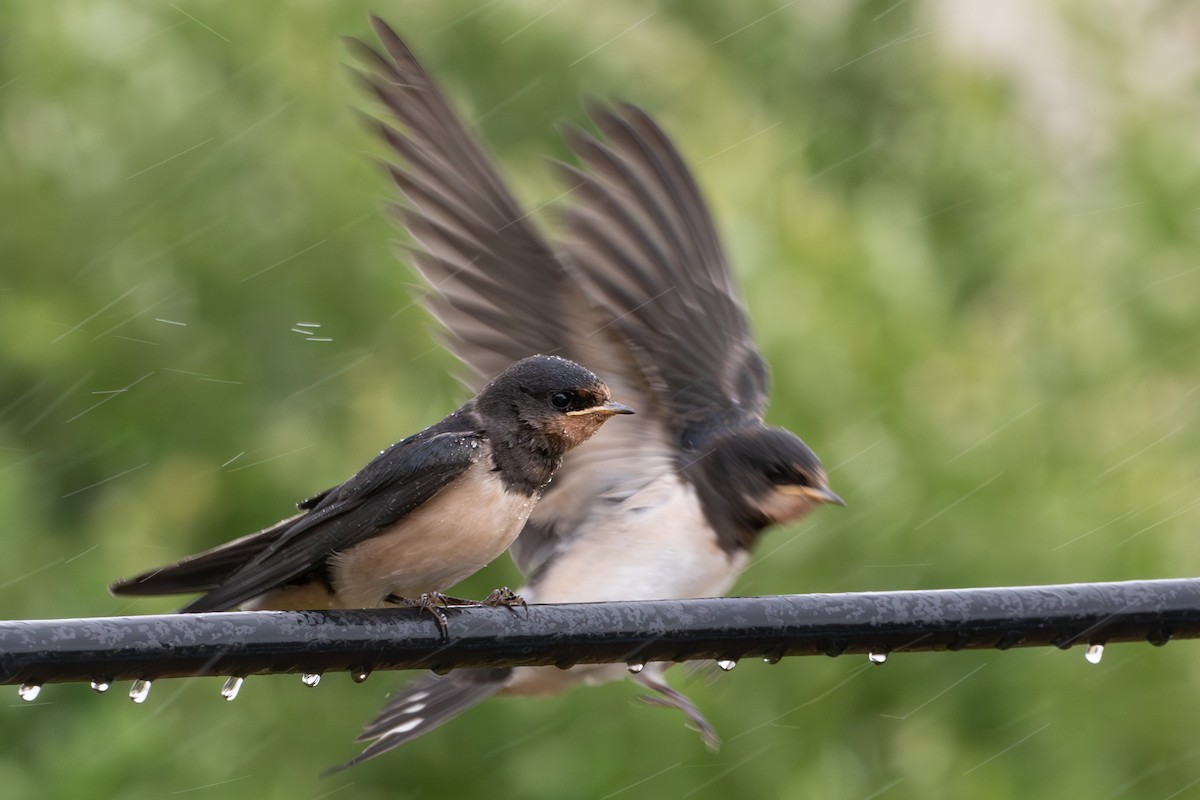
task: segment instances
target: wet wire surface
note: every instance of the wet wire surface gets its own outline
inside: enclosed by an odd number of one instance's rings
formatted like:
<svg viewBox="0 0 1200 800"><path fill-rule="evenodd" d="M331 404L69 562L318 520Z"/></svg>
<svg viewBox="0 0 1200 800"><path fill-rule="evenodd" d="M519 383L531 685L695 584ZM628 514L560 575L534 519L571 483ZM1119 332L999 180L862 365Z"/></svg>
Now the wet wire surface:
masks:
<svg viewBox="0 0 1200 800"><path fill-rule="evenodd" d="M1104 644L1119 642L1165 643L1200 636L1200 579L1162 580L1016 587L546 605L521 608L474 607L445 609L449 625L445 634L427 611L416 609L280 612L267 611L0 622L0 684L22 684L22 697L47 682L87 682L105 687L118 680L148 681L168 677L301 673L312 676L337 670L364 676L375 670L543 665L570 666L587 663L628 663L632 670L649 661L713 660L728 663L750 656L774 661L788 656L866 653L878 664L895 652L1043 646L1086 646L1098 658Z"/></svg>

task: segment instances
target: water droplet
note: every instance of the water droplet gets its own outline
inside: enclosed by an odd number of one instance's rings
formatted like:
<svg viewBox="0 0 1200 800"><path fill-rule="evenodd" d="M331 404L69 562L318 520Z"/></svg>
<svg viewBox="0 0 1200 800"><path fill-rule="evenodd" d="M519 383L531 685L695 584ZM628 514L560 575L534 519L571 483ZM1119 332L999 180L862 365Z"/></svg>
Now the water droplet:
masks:
<svg viewBox="0 0 1200 800"><path fill-rule="evenodd" d="M845 653L849 646L849 640L842 638L835 638L828 641L822 651L829 657L837 657Z"/></svg>
<svg viewBox="0 0 1200 800"><path fill-rule="evenodd" d="M888 654L885 652L869 652L868 657L869 661L874 664L884 664L888 658Z"/></svg>
<svg viewBox="0 0 1200 800"><path fill-rule="evenodd" d="M971 637L963 633L959 632L946 642L946 649L949 651L958 651L971 642Z"/></svg>
<svg viewBox="0 0 1200 800"><path fill-rule="evenodd" d="M782 655L778 654L773 654L762 657L763 662L769 665L774 665L779 663L782 659Z"/></svg>
<svg viewBox="0 0 1200 800"><path fill-rule="evenodd" d="M1089 663L1094 664L1100 663L1103 656L1104 649L1104 645L1100 644L1090 644L1085 652L1085 658Z"/></svg>
<svg viewBox="0 0 1200 800"><path fill-rule="evenodd" d="M315 687L321 682L321 674L317 673L302 673L301 680L304 685L310 687Z"/></svg>
<svg viewBox="0 0 1200 800"><path fill-rule="evenodd" d="M42 688L41 684L35 683L22 683L18 689L18 694L21 700L28 702L34 701L39 695Z"/></svg>
<svg viewBox="0 0 1200 800"><path fill-rule="evenodd" d="M224 684L221 690L221 695L225 700L230 701L235 699L243 686L244 678L239 676L230 676Z"/></svg>
<svg viewBox="0 0 1200 800"><path fill-rule="evenodd" d="M351 670L351 678L353 682L360 684L365 682L370 677L371 669L367 668L355 668Z"/></svg>
<svg viewBox="0 0 1200 800"><path fill-rule="evenodd" d="M93 691L103 694L109 690L111 683L109 680L101 679L91 681L90 686Z"/></svg>
<svg viewBox="0 0 1200 800"><path fill-rule="evenodd" d="M146 699L151 689L152 681L140 679L134 681L131 686L129 693L130 699L136 704L142 704Z"/></svg>
<svg viewBox="0 0 1200 800"><path fill-rule="evenodd" d="M1021 643L1025 638L1024 634L1018 631L1006 631L996 642L995 647L1000 650L1007 650Z"/></svg>
<svg viewBox="0 0 1200 800"><path fill-rule="evenodd" d="M635 674L641 673L645 666L645 661L632 661L627 664L628 673Z"/></svg>
<svg viewBox="0 0 1200 800"><path fill-rule="evenodd" d="M719 659L716 663L719 668L726 672L733 670L737 665L737 659Z"/></svg>

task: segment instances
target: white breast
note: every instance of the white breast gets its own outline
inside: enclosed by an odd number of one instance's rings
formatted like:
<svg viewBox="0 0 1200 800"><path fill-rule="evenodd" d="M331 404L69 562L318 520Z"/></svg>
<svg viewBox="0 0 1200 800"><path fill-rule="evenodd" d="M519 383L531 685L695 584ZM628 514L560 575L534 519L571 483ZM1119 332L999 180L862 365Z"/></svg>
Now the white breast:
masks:
<svg viewBox="0 0 1200 800"><path fill-rule="evenodd" d="M729 590L748 558L744 551L732 556L720 547L704 516L693 486L669 471L623 499L611 502L601 500L537 580L535 587L522 590L526 599L540 603L654 599L719 596Z"/></svg>
<svg viewBox="0 0 1200 800"><path fill-rule="evenodd" d="M524 525L537 499L508 491L492 468L491 458L485 455L444 491L388 529L330 559L338 606L352 608L379 606L388 594L414 599L427 592L444 591L487 565L507 549Z"/></svg>
<svg viewBox="0 0 1200 800"><path fill-rule="evenodd" d="M720 547L702 512L693 487L670 471L618 502L598 504L563 551L557 554L533 586L519 590L528 602L544 603L666 599L721 596L729 590L747 562L748 553L742 550L732 556ZM565 671L554 667L517 667L503 693L511 695L552 695L580 683L595 684L620 679L628 674L624 664L578 666Z"/></svg>

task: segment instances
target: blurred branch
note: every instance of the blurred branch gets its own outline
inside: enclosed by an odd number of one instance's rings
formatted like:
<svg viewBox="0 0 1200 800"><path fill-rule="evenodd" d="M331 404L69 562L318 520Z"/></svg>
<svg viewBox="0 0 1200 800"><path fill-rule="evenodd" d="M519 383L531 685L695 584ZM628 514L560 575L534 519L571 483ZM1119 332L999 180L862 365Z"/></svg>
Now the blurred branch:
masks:
<svg viewBox="0 0 1200 800"><path fill-rule="evenodd" d="M374 670L511 666L714 659L729 662L751 656L773 659L799 655L871 653L876 661L893 652L1046 646L1066 647L1135 641L1161 645L1171 639L1200 637L1200 578L1004 588L541 605L523 611L489 607L448 609L449 638L444 637L429 613L411 609L285 612L248 612L0 622L0 683L34 686L54 682L91 681L105 685L117 680L199 676L350 671L358 678Z"/></svg>

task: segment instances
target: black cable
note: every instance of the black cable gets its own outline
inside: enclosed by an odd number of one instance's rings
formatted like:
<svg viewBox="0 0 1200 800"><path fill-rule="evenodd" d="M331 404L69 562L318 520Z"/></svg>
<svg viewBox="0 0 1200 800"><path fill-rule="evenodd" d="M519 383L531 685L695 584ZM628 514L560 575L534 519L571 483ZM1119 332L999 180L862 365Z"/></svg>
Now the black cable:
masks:
<svg viewBox="0 0 1200 800"><path fill-rule="evenodd" d="M440 671L464 667L626 662L710 659L727 662L750 656L774 659L797 655L871 653L876 661L894 652L1056 645L1060 647L1138 641L1161 645L1171 639L1200 637L1200 578L1022 587L545 605L532 605L528 610L490 607L447 609L448 638L429 613L413 609L283 612L247 612L0 622L0 684L25 684L24 697L46 682L91 681L101 687L118 680L171 677L348 671L364 676L373 670L428 668Z"/></svg>

